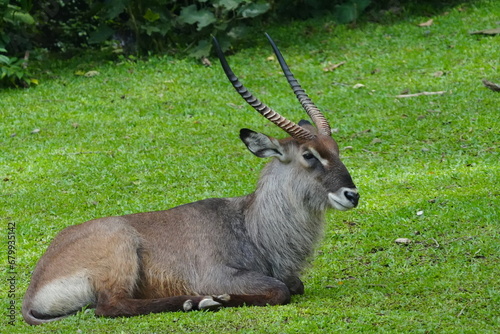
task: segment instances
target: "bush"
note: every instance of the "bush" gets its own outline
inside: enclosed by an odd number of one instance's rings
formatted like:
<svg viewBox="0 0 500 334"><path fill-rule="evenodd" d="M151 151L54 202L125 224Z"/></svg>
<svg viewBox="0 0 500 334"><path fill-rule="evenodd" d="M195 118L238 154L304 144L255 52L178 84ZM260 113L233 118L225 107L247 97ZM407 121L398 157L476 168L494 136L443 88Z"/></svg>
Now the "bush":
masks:
<svg viewBox="0 0 500 334"><path fill-rule="evenodd" d="M271 3L254 0L187 0L182 2L173 0L111 0L107 1L75 0L60 1L52 0L40 0L34 7L40 31L39 45L52 50L68 51L105 44L113 48L115 52L138 53L175 51L179 49L189 49L191 55L198 57L209 54L210 48L209 39L211 35L220 37L223 46L227 47L231 40L238 39L246 33L248 22L271 10Z"/></svg>
<svg viewBox="0 0 500 334"><path fill-rule="evenodd" d="M28 35L35 23L34 18L28 13L29 5L26 1L19 5L13 0L11 4L8 0L0 0L0 86L21 86L26 87L33 83L37 83L36 79L31 79L28 69L28 59L29 53L25 52L23 58L13 56L19 49L20 45L27 45L29 41ZM7 53L7 45L14 51Z"/></svg>
<svg viewBox="0 0 500 334"><path fill-rule="evenodd" d="M42 48L72 55L86 48L107 48L117 53L136 54L175 52L186 52L191 56L199 58L208 55L211 51L211 36L216 36L224 50L229 48L234 41L241 39L262 20L270 19L305 18L332 12L337 12L338 21L343 23L355 20L368 5L370 0L193 0L178 1L174 0L43 0L36 1L23 0L0 0L0 83L19 86L26 86L37 81L31 79L28 70L28 51L34 48Z"/></svg>
<svg viewBox="0 0 500 334"><path fill-rule="evenodd" d="M371 0L291 0L186 0L182 1L170 0L112 0L104 1L82 0L40 0L34 6L34 14L37 18L40 35L38 41L41 46L54 50L70 51L74 48L89 47L106 44L118 52L142 54L149 52L175 52L179 50L188 50L191 56L199 57L208 55L211 49L210 36L217 36L223 48L227 49L233 42L245 36L250 28L264 19L273 18L310 17L329 11L337 11L341 22L353 21L369 4Z"/></svg>

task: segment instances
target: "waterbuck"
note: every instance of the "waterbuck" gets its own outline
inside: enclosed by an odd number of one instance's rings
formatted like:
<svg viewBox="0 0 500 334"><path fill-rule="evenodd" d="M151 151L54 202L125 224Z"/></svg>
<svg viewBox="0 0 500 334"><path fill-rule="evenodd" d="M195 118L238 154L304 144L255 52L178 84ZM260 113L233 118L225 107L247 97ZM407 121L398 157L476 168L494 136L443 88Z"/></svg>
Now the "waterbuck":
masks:
<svg viewBox="0 0 500 334"><path fill-rule="evenodd" d="M348 171L339 158L339 147L332 138L329 123L301 87L290 71L275 43L267 35L285 75L296 96L315 125L303 120L296 125L258 100L245 88L232 71L215 39L214 43L224 71L237 92L262 115L288 133L290 137L279 140L248 129L240 130L240 138L256 157L273 158L264 168L255 191L243 197L206 199L167 210L96 219L63 229L55 238L36 266L23 302L22 313L27 322L34 325L56 320L74 313L87 306L94 307L97 316L133 316L155 312L200 310L249 305L263 306L289 303L291 295L304 293L304 287L299 276L321 233L325 210L329 208L347 210L357 206L359 195Z"/></svg>

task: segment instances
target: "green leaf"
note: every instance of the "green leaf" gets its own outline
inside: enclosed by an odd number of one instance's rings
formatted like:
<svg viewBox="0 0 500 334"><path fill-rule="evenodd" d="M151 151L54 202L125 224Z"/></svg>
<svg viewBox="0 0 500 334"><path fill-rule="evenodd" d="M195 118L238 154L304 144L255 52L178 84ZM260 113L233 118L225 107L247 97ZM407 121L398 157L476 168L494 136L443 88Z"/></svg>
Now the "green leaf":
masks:
<svg viewBox="0 0 500 334"><path fill-rule="evenodd" d="M209 40L201 40L197 45L197 46L192 49L189 55L189 56L197 58L201 58L210 54L210 51L212 47L212 45Z"/></svg>
<svg viewBox="0 0 500 334"><path fill-rule="evenodd" d="M8 57L4 55L0 55L0 64L6 64L6 65L10 64L10 60L9 57Z"/></svg>
<svg viewBox="0 0 500 334"><path fill-rule="evenodd" d="M8 35L2 32L1 34L0 32L0 47L4 48L10 43L11 39ZM1 18L0 21L1 23ZM1 28L0 30L1 32Z"/></svg>
<svg viewBox="0 0 500 334"><path fill-rule="evenodd" d="M0 52L2 52L6 53L7 51L5 48L1 47L0 48Z"/></svg>
<svg viewBox="0 0 500 334"><path fill-rule="evenodd" d="M106 12L106 18L110 19L114 19L115 18L124 11L130 0L115 0L111 1L106 1L105 4L108 4L108 8Z"/></svg>
<svg viewBox="0 0 500 334"><path fill-rule="evenodd" d="M97 30L90 33L89 36L88 42L91 44L95 44L100 43L106 40L111 37L114 33L115 32L112 28L105 24L103 24L99 26Z"/></svg>
<svg viewBox="0 0 500 334"><path fill-rule="evenodd" d="M226 31L227 27L228 29L229 22L225 21L226 22L219 22L215 25L215 29L218 31Z"/></svg>
<svg viewBox="0 0 500 334"><path fill-rule="evenodd" d="M356 20L364 9L370 4L371 0L353 0L340 5L336 6L336 10L335 14L338 22L343 24L351 22Z"/></svg>
<svg viewBox="0 0 500 334"><path fill-rule="evenodd" d="M30 25L34 25L35 21L34 19L29 13L23 12L21 10L14 6L9 5L7 10L5 12L3 19L13 24L17 24L22 23Z"/></svg>
<svg viewBox="0 0 500 334"><path fill-rule="evenodd" d="M181 12L178 18L179 21L183 23L192 24L197 23L197 15L198 11L196 6L195 4L182 8Z"/></svg>
<svg viewBox="0 0 500 334"><path fill-rule="evenodd" d="M160 14L152 11L152 10L148 8L145 15L143 16L146 20L150 22L154 22L158 20L160 18Z"/></svg>
<svg viewBox="0 0 500 334"><path fill-rule="evenodd" d="M243 1L244 0L220 0L214 3L220 6L224 7L228 11L236 9Z"/></svg>
<svg viewBox="0 0 500 334"><path fill-rule="evenodd" d="M197 23L197 29L198 31L207 26L217 21L216 20L215 15L207 9L198 10L195 4L182 9L178 19L182 23L193 24Z"/></svg>
<svg viewBox="0 0 500 334"><path fill-rule="evenodd" d="M145 31L148 36L151 36L153 33L160 32L160 28L158 26L152 25L144 25L140 28Z"/></svg>
<svg viewBox="0 0 500 334"><path fill-rule="evenodd" d="M252 3L243 7L240 11L240 15L245 18L252 18L260 15L265 13L266 12L270 9L270 4L268 3Z"/></svg>
<svg viewBox="0 0 500 334"><path fill-rule="evenodd" d="M239 25L234 27L226 34L230 37L237 40L240 39L245 36L249 33L251 29L247 26L243 25Z"/></svg>

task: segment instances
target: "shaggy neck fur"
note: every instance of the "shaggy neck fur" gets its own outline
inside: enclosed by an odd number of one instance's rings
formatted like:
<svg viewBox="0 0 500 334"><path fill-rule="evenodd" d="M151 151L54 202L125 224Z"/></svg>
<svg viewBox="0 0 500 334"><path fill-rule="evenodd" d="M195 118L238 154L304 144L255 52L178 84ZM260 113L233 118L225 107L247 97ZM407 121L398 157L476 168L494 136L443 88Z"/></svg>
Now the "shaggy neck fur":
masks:
<svg viewBox="0 0 500 334"><path fill-rule="evenodd" d="M271 265L271 275L279 279L299 275L306 263L307 257L311 256L315 243L322 236L324 213L327 207L327 196L318 183L311 175L304 175L304 170L299 166L293 166L294 162L285 164L274 159L264 169L255 192L253 201L248 209L246 217L247 229L253 242L261 247L264 257Z"/></svg>

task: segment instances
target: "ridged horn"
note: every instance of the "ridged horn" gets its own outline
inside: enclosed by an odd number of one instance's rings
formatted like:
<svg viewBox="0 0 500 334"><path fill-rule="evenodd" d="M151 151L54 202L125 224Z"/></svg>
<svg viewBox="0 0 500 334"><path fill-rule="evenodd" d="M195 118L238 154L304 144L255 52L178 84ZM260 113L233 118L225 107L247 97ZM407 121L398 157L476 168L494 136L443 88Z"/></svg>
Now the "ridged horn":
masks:
<svg viewBox="0 0 500 334"><path fill-rule="evenodd" d="M266 32L265 34L272 47L285 76L287 79L297 98L309 116L316 126L319 133L330 136L331 134L331 129L329 123L321 112L312 101L302 88L290 70L280 51L270 36Z"/></svg>
<svg viewBox="0 0 500 334"><path fill-rule="evenodd" d="M233 86L246 102L267 119L281 128L294 138L300 140L309 140L315 137L311 132L289 120L284 117L263 103L249 92L233 72L228 63L222 51L216 38L213 36L213 42L219 59L226 75Z"/></svg>

